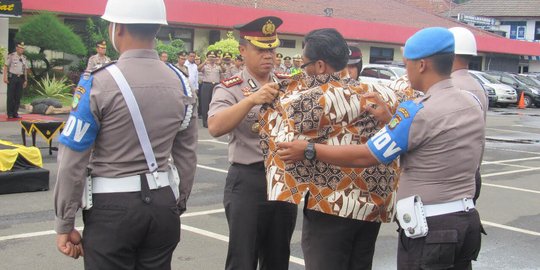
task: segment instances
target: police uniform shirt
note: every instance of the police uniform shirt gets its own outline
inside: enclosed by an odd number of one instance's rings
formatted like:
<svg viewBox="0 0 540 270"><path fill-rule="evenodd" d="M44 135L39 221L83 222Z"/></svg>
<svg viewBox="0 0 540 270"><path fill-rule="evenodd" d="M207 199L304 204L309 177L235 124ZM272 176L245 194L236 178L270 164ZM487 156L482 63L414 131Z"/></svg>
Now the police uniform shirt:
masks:
<svg viewBox="0 0 540 270"><path fill-rule="evenodd" d="M237 65L233 65L230 69L231 76L235 76L239 73L244 70L243 66L237 67L235 66Z"/></svg>
<svg viewBox="0 0 540 270"><path fill-rule="evenodd" d="M107 63L111 62L110 58L106 56L101 57L99 54L95 54L89 58L88 63L86 70L89 71L91 71L100 67Z"/></svg>
<svg viewBox="0 0 540 270"><path fill-rule="evenodd" d="M412 101L402 103L391 121L373 137L367 143L369 149L376 158L383 163L387 163L401 155L401 166L402 170L397 195L397 200L411 196L415 194L420 195L424 204L435 204L473 197L475 193L475 173L478 168L484 142L484 124L483 113L477 100L471 95L455 87L450 80L444 80L435 84L426 92L425 96Z"/></svg>
<svg viewBox="0 0 540 270"><path fill-rule="evenodd" d="M14 74L18 75L22 75L24 74L24 70L27 69L27 60L25 56L23 55L18 56L17 52L14 52L9 54L6 60L5 64L8 68L8 72Z"/></svg>
<svg viewBox="0 0 540 270"><path fill-rule="evenodd" d="M460 69L452 72L451 76L454 86L462 90L468 91L476 96L481 104L484 114L484 119L486 118L486 114L488 109L488 100L487 95L482 86L477 80L472 77L466 69Z"/></svg>
<svg viewBox="0 0 540 270"><path fill-rule="evenodd" d="M75 215L79 207L87 166L91 169L92 176L116 178L130 176L148 172L148 166L135 130L131 115L128 109L123 96L114 79L108 71L102 69L92 74L93 80L89 97L88 112L94 120L98 128L97 136L90 147L76 151L62 143L59 148L58 161L58 178L55 190L56 232L67 233L73 228ZM186 96L180 80L174 72L160 61L155 50L130 50L123 53L116 64L127 80L137 101L160 171L166 171L168 167L168 159L172 155L181 176L179 207L184 207L193 183L196 163L197 122L193 117L187 129L180 131L180 126L184 118L186 105L195 103L195 99ZM88 124L78 120L71 123L69 119L61 136L71 136L75 132L75 138L81 138L83 142L87 136L84 126ZM84 103L74 104L74 111L81 111ZM75 92L74 102L81 93L82 89ZM71 124L75 125L71 132L68 127Z"/></svg>
<svg viewBox="0 0 540 270"><path fill-rule="evenodd" d="M261 105L257 105L252 108L247 115L237 127L230 132L229 137L229 160L231 163L250 164L263 161L263 154L259 144L259 131L257 127L259 114ZM238 103L249 94L263 86L245 69L237 76L242 82L227 88L223 83L216 86L208 114L210 117L221 111Z"/></svg>
<svg viewBox="0 0 540 270"><path fill-rule="evenodd" d="M201 69L202 74L202 78L203 82L215 83L219 83L221 79L221 67L217 64L210 64L208 63L204 65L202 71Z"/></svg>

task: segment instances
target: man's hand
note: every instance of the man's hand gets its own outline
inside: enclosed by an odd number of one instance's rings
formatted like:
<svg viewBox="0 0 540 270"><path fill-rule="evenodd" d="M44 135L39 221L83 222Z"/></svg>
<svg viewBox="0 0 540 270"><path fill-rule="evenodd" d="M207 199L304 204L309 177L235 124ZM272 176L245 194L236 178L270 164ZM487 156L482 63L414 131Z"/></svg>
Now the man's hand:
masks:
<svg viewBox="0 0 540 270"><path fill-rule="evenodd" d="M79 259L79 256L84 256L84 252L83 247L81 241L82 238L79 232L75 228L68 234L57 234L57 239L56 241L58 250L65 255L71 257L75 259Z"/></svg>
<svg viewBox="0 0 540 270"><path fill-rule="evenodd" d="M270 103L278 96L279 92L279 87L277 83L268 83L264 85L259 89L248 97L255 105L261 105L266 103Z"/></svg>
<svg viewBox="0 0 540 270"><path fill-rule="evenodd" d="M27 86L27 81L24 81L23 86L23 88L26 88Z"/></svg>
<svg viewBox="0 0 540 270"><path fill-rule="evenodd" d="M383 101L378 93L371 92L361 96L367 100L364 110L371 114L377 120L382 123L387 124L391 120L392 116L385 102Z"/></svg>
<svg viewBox="0 0 540 270"><path fill-rule="evenodd" d="M300 140L296 140L291 142L284 142L278 143L278 150L277 152L281 159L287 164L292 164L295 162L300 161L305 159L304 152L308 144L308 141Z"/></svg>
<svg viewBox="0 0 540 270"><path fill-rule="evenodd" d="M8 84L9 82L8 78L6 77L4 77L3 80L5 84Z"/></svg>

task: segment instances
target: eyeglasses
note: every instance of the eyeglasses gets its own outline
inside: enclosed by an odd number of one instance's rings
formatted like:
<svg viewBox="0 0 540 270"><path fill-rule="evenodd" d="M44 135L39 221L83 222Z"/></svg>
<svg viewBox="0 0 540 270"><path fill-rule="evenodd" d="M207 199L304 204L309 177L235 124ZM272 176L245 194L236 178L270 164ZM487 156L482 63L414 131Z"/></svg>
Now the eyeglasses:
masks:
<svg viewBox="0 0 540 270"><path fill-rule="evenodd" d="M303 69L307 67L309 65L314 63L318 61L319 60L315 60L311 61L300 66L301 69Z"/></svg>

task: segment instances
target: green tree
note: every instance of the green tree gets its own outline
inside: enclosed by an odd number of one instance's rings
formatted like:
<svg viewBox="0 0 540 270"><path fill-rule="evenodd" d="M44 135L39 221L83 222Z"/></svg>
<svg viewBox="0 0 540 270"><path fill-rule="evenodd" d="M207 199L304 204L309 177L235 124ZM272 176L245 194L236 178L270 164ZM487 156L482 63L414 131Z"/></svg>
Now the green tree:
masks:
<svg viewBox="0 0 540 270"><path fill-rule="evenodd" d="M213 50L222 50L223 53L228 52L232 54L234 56L239 55L239 48L238 50L239 43L235 38L232 31L228 31L227 33L227 37L209 46L208 47L206 52Z"/></svg>
<svg viewBox="0 0 540 270"><path fill-rule="evenodd" d="M118 52L116 52L109 39L108 28L109 23L101 18L93 17L95 18L88 18L86 24L86 33L82 38L85 45L88 50L87 56L90 56L96 53L95 51L96 43L103 40L107 41L107 48L106 55L113 59L118 58Z"/></svg>
<svg viewBox="0 0 540 270"><path fill-rule="evenodd" d="M165 52L168 54L168 62L175 63L177 60L177 54L182 51L185 50L185 45L183 40L179 39L172 39L172 35L169 35L169 43L164 43L163 41L156 39L155 46L156 51L158 51L158 53Z"/></svg>
<svg viewBox="0 0 540 270"><path fill-rule="evenodd" d="M33 17L21 26L20 30L15 37L15 41L24 41L26 45L31 45L39 48L39 53L26 53L29 59L32 72L38 79L42 78L44 74L49 72L55 66L60 66L71 62L63 59L47 59L44 52L47 50L72 54L80 56L85 55L87 51L80 37L73 32L70 28L65 25L54 15L50 13L42 13ZM41 72L37 72L37 63L42 63L46 66Z"/></svg>

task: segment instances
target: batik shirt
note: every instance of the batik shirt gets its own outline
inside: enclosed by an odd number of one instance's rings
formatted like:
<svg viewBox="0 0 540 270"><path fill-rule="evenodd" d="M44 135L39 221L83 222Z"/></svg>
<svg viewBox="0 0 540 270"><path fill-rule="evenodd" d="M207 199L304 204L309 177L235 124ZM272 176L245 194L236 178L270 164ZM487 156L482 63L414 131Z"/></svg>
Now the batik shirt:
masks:
<svg viewBox="0 0 540 270"><path fill-rule="evenodd" d="M399 170L398 161L394 161L387 165L379 165L367 168L348 168L335 166L316 160L311 161L303 160L287 166L277 154L277 143L291 141L299 139L321 144L336 145L363 144L384 126L364 110L364 106L371 101L361 96L366 93L379 92L393 113L401 100L409 99L413 93L396 93L391 89L382 85L359 83L349 78L346 72L337 73L315 76L300 75L289 81L287 86L282 87L280 95L272 105L263 107L260 119L261 130L260 135L267 173L268 199L299 204L304 195L309 192L306 208L324 213L351 219L382 222L390 222L393 216L395 195L398 182Z"/></svg>

